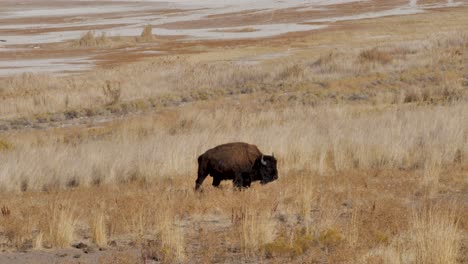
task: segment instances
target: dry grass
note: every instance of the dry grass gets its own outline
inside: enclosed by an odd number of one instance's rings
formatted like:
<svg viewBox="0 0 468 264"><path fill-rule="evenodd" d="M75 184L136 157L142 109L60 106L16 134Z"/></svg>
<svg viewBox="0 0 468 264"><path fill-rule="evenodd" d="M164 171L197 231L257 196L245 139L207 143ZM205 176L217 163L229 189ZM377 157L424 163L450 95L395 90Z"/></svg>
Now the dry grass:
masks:
<svg viewBox="0 0 468 264"><path fill-rule="evenodd" d="M399 253L393 257L416 256L416 247L439 247L442 252L446 247L432 228L439 227L449 234L457 225L448 225L461 216L461 211L451 210L447 216L442 205L420 209L411 214L406 201L414 196L414 189L419 186L417 175L389 172L374 178L374 172L349 172L321 176L312 172L300 174L292 172L282 174L278 182L263 186L254 184L251 190L239 192L224 184L221 190L206 188L203 193L193 192L193 177L162 178L151 183L134 183L76 189L68 192L41 192L28 195L10 193L8 198L2 200L17 203L22 210L28 211L32 224L26 225L25 219L16 219L17 226L10 229L13 234L24 242L30 239L37 219L49 220L49 216L38 212L47 211L48 205L41 203L34 205L31 201L72 199L75 203L74 222L90 223L89 228L75 225L55 224L59 222L70 223L70 209L61 210L55 209L56 215L50 225L66 234L72 234L68 230L75 229L75 239L83 238L77 234L88 234L92 238L98 225L100 230L104 229L101 216L105 213L109 230L108 241L118 241L123 237L143 246L141 257L145 259L153 259L169 263L199 260L232 262L231 257L247 260L258 260L266 258L319 261L326 257L332 261L358 259L371 252L374 257L381 257L378 252ZM323 193L311 198L310 223L304 221L304 209L294 204L298 193L304 190L297 184L307 176L314 178L313 193ZM90 214L75 213L87 211L98 202L106 201ZM49 247L49 232L44 228L44 246ZM461 229L456 227L456 235L449 238L459 238ZM446 253L460 257L459 250ZM437 241L430 245L418 244L433 240ZM199 243L210 246L209 251L204 247L198 247ZM453 203L453 207L459 207L461 203ZM23 242L18 242L20 246L28 245ZM460 244L453 244L451 250ZM387 186L394 186L390 191ZM354 208L347 208L350 203ZM3 221L0 227L5 228Z"/></svg>
<svg viewBox="0 0 468 264"><path fill-rule="evenodd" d="M4 205L1 210L0 221L0 225L2 228L2 232L7 244L8 243L16 248L22 248L24 244L28 243L31 238L31 233L30 233L32 225L32 218L25 211L12 209Z"/></svg>
<svg viewBox="0 0 468 264"><path fill-rule="evenodd" d="M109 45L111 41L103 31L100 36L96 36L94 31L89 31L83 35L76 43L75 45L82 48L91 47L100 47Z"/></svg>
<svg viewBox="0 0 468 264"><path fill-rule="evenodd" d="M438 206L434 206L424 209L420 212L416 212L413 217L411 223L412 237L411 237L413 245L416 263L435 263L439 264L446 263L456 263L459 255L460 239L460 233L458 227L458 217L457 208L452 208L457 205L449 202Z"/></svg>
<svg viewBox="0 0 468 264"><path fill-rule="evenodd" d="M186 261L186 255L185 251L186 243L184 235L184 231L181 227L171 224L168 228L163 230L161 233L162 248L163 258L166 262L173 263L175 262L180 263Z"/></svg>
<svg viewBox="0 0 468 264"><path fill-rule="evenodd" d="M362 221L361 216L360 208L358 205L354 205L351 215L351 219L347 230L346 238L352 248L356 247L359 241L359 235L360 221Z"/></svg>
<svg viewBox="0 0 468 264"><path fill-rule="evenodd" d="M370 49L364 50L359 53L359 60L363 61L364 62L375 62L383 64L390 64L393 59L391 54L387 52L380 50L377 48L374 48Z"/></svg>
<svg viewBox="0 0 468 264"><path fill-rule="evenodd" d="M255 255L267 244L272 242L275 238L276 234L276 224L272 216L272 212L266 210L259 212L258 206L248 205L248 207L243 206L236 211L235 211L233 224L240 236L241 246L243 253L247 256Z"/></svg>
<svg viewBox="0 0 468 264"><path fill-rule="evenodd" d="M41 231L40 233L38 233L33 241L33 249L38 250L44 249L43 248L43 241L44 235Z"/></svg>
<svg viewBox="0 0 468 264"><path fill-rule="evenodd" d="M375 103L436 102L456 101L466 97L466 92L461 83L463 72L462 52L467 40L466 36L460 33L455 33L442 40L434 38L430 41L426 40L428 48L420 50L414 54L397 57L402 46L390 45L384 51L399 58L386 64L361 62L358 48L343 52L331 51L325 55L297 60L289 60L271 67L266 65L261 67L241 65L223 62L200 62L186 56L156 58L149 61L105 70L101 70L81 76L55 77L37 74L25 74L0 80L0 116L9 119L33 121L56 119L72 109L80 117L116 113L134 112L151 107L162 107L189 102L206 100L238 94L254 94L266 92L272 95L271 101L284 100L289 103L316 103L320 101L332 102L337 99L336 94L341 94L341 98L356 98L356 94L367 96L367 101ZM108 107L110 99L103 89L109 81L120 84L119 104ZM379 91L376 95L373 88ZM289 92L288 97L282 95ZM18 124L10 124L14 128Z"/></svg>
<svg viewBox="0 0 468 264"><path fill-rule="evenodd" d="M78 76L59 77L31 74L2 79L0 84L0 127L17 131L2 132L0 143L0 198L3 206L0 217L0 247L5 250L68 247L73 242L90 240L93 245L105 248L113 254L101 257L99 263L134 263L139 262L194 263L461 263L465 262L467 229L466 202L468 155L468 112L466 87L463 83L463 63L460 59L467 44L467 36L457 33L441 39L435 38L414 44L387 43L293 58L278 59L274 62L248 66L230 62L195 60L196 56L165 57ZM236 191L226 182L218 189L210 188L208 179L203 192L194 192L196 157L208 148L230 141L244 141L256 144L265 153L278 156L279 180L262 186L255 182L249 190ZM84 45L93 44L94 34ZM45 129L29 129L39 124ZM442 202L457 197L450 203Z"/></svg>
<svg viewBox="0 0 468 264"><path fill-rule="evenodd" d="M438 191L439 182L440 174L442 170L442 153L437 150L434 150L433 153L430 153L428 158L425 159L422 183L423 189L424 187L428 195L432 195Z"/></svg>
<svg viewBox="0 0 468 264"><path fill-rule="evenodd" d="M9 150L13 148L13 145L9 142L5 140L0 139L0 151L5 151Z"/></svg>
<svg viewBox="0 0 468 264"><path fill-rule="evenodd" d="M108 242L108 238L106 220L106 216L104 212L100 210L100 211L97 212L92 214L94 218L93 221L90 226L91 226L92 230L92 239L94 243L100 247L106 247Z"/></svg>
<svg viewBox="0 0 468 264"><path fill-rule="evenodd" d="M41 133L31 135L28 139L12 137L14 147L0 160L0 187L4 190L17 191L26 190L47 190L51 188L61 188L140 181L144 182L171 176L191 175L196 169L195 157L204 150L224 142L235 141L254 142L267 153L275 152L280 158L280 162L288 165L279 167L283 175L300 168L323 173L324 158L330 171L344 171L358 169L424 169L424 177L432 185L437 182L434 178L438 175L437 168L453 165L458 156L468 156L465 143L468 128L465 121L468 110L465 103L436 107L386 107L376 111L369 107L342 106L330 107L292 107L279 110L273 109L258 112L246 109L240 111L236 106L228 107L226 103L224 109L191 111L192 105L170 114L169 119L153 117L122 123L115 127L97 133L90 129L54 136ZM437 161L430 157L434 151L442 154ZM27 177L33 170L35 178ZM310 207L303 203L304 208ZM278 133L284 136L278 138Z"/></svg>
<svg viewBox="0 0 468 264"><path fill-rule="evenodd" d="M413 210L410 220L410 229L405 233L403 233L396 237L388 247L376 250L373 254L378 255L384 263L429 263L433 264L452 263L459 263L460 257L460 244L462 233L458 226L459 220L458 203L451 201L446 201L435 205L427 205L422 208Z"/></svg>
<svg viewBox="0 0 468 264"><path fill-rule="evenodd" d="M121 95L121 83L119 82L112 82L108 80L107 80L105 84L102 89L103 89L103 93L106 98L108 98L108 104L110 105L114 105L118 103L120 99Z"/></svg>
<svg viewBox="0 0 468 264"><path fill-rule="evenodd" d="M143 29L139 39L137 40L142 41L152 41L154 38L152 31L152 25L148 24Z"/></svg>
<svg viewBox="0 0 468 264"><path fill-rule="evenodd" d="M54 201L53 203L49 205L49 210L47 214L46 222L42 223L46 235L46 243L48 243L48 246L61 248L65 247L69 247L74 238L76 225L76 213L74 208L70 202L62 203L58 201Z"/></svg>

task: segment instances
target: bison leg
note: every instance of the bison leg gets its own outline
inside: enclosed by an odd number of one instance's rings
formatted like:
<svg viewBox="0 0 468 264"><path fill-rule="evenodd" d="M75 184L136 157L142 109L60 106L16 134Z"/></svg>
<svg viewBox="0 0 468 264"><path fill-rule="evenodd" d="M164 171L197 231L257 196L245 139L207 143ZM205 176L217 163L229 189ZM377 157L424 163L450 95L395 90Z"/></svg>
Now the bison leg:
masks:
<svg viewBox="0 0 468 264"><path fill-rule="evenodd" d="M242 187L247 188L249 188L251 185L251 180L250 175L247 175L247 178L246 176L242 177L243 181L242 183Z"/></svg>
<svg viewBox="0 0 468 264"><path fill-rule="evenodd" d="M198 176L197 176L195 189L198 190L209 173L208 170L206 162L203 162L202 159L199 158L198 163L199 163L198 170Z"/></svg>
<svg viewBox="0 0 468 264"><path fill-rule="evenodd" d="M243 180L242 173L236 173L234 177L234 185L235 187L240 189L243 185Z"/></svg>
<svg viewBox="0 0 468 264"><path fill-rule="evenodd" d="M198 176L196 180L196 184L195 189L198 190L202 184L208 174L198 174Z"/></svg>
<svg viewBox="0 0 468 264"><path fill-rule="evenodd" d="M219 187L221 180L221 178L217 176L214 176L213 179L212 186L217 187Z"/></svg>

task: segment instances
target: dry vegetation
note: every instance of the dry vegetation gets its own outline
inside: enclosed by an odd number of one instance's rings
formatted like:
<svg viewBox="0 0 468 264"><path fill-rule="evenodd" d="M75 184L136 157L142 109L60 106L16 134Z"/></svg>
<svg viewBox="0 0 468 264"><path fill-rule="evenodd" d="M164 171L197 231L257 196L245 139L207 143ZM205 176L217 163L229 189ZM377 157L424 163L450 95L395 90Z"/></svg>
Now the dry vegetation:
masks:
<svg viewBox="0 0 468 264"><path fill-rule="evenodd" d="M466 79L466 52L468 37L462 33L454 33L427 40L326 52L310 57L280 59L272 64L244 65L229 62L197 61L190 56L161 58L77 76L57 77L29 74L0 80L0 202L0 247L5 250L67 247L79 241L116 251L127 248L137 248L136 253L103 255L99 263L145 263L150 260L171 263L440 263L466 263L468 258L468 89ZM279 180L264 186L254 185L250 190L236 191L226 182L217 190L205 183L203 192L194 192L196 157L208 148L228 141L244 141L257 144L264 153L274 152L279 160ZM141 35L151 37L150 27Z"/></svg>
<svg viewBox="0 0 468 264"><path fill-rule="evenodd" d="M104 32L98 34L93 31L89 31L84 34L77 40L72 41L65 44L75 48L79 48L83 49L90 48L111 48L123 46L134 45L139 42L150 42L155 39L153 34L151 25L147 25L143 27L142 32L139 37L131 37L113 36L109 36Z"/></svg>

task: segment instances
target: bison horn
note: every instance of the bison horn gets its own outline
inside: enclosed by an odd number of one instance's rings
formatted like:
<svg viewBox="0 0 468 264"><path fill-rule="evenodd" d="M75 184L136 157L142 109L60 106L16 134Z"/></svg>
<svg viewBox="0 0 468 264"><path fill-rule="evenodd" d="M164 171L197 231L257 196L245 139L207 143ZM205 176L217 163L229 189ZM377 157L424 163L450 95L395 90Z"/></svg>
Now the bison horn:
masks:
<svg viewBox="0 0 468 264"><path fill-rule="evenodd" d="M261 161L262 165L266 166L267 165L266 160L265 162L263 158L264 158L263 154L261 157Z"/></svg>
<svg viewBox="0 0 468 264"><path fill-rule="evenodd" d="M274 153L273 151L272 156L274 159Z"/></svg>

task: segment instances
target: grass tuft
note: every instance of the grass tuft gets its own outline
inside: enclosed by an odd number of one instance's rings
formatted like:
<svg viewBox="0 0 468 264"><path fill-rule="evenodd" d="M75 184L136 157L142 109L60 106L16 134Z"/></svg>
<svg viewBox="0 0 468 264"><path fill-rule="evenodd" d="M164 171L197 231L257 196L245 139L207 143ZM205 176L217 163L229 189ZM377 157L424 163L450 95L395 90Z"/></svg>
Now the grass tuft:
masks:
<svg viewBox="0 0 468 264"><path fill-rule="evenodd" d="M97 36L96 37L95 32L91 31L88 31L78 40L76 44L77 46L82 48L91 47L99 47L109 45L111 41L107 36L105 32L102 32L101 35Z"/></svg>
<svg viewBox="0 0 468 264"><path fill-rule="evenodd" d="M42 227L46 234L45 241L47 243L51 246L61 248L69 247L74 238L75 230L77 222L76 221L76 213L74 208L70 202L66 202L62 203L57 201L50 204L49 209L47 213L47 219L43 224L42 222Z"/></svg>
<svg viewBox="0 0 468 264"><path fill-rule="evenodd" d="M382 64L389 64L393 59L392 54L389 52L383 51L378 48L374 47L376 48L368 49L364 50L360 52L358 57L361 62L374 62Z"/></svg>
<svg viewBox="0 0 468 264"><path fill-rule="evenodd" d="M11 150L14 148L13 144L8 141L1 139L0 140L0 151L4 151Z"/></svg>
<svg viewBox="0 0 468 264"><path fill-rule="evenodd" d="M106 247L108 242L107 228L106 221L106 217L105 213L101 210L98 212L93 214L93 218L94 218L91 225L92 233L92 239L94 243L100 247Z"/></svg>
<svg viewBox="0 0 468 264"><path fill-rule="evenodd" d="M145 26L144 27L140 36L138 40L140 41L144 41L148 42L153 40L154 37L152 31L153 30L152 25L149 24Z"/></svg>

